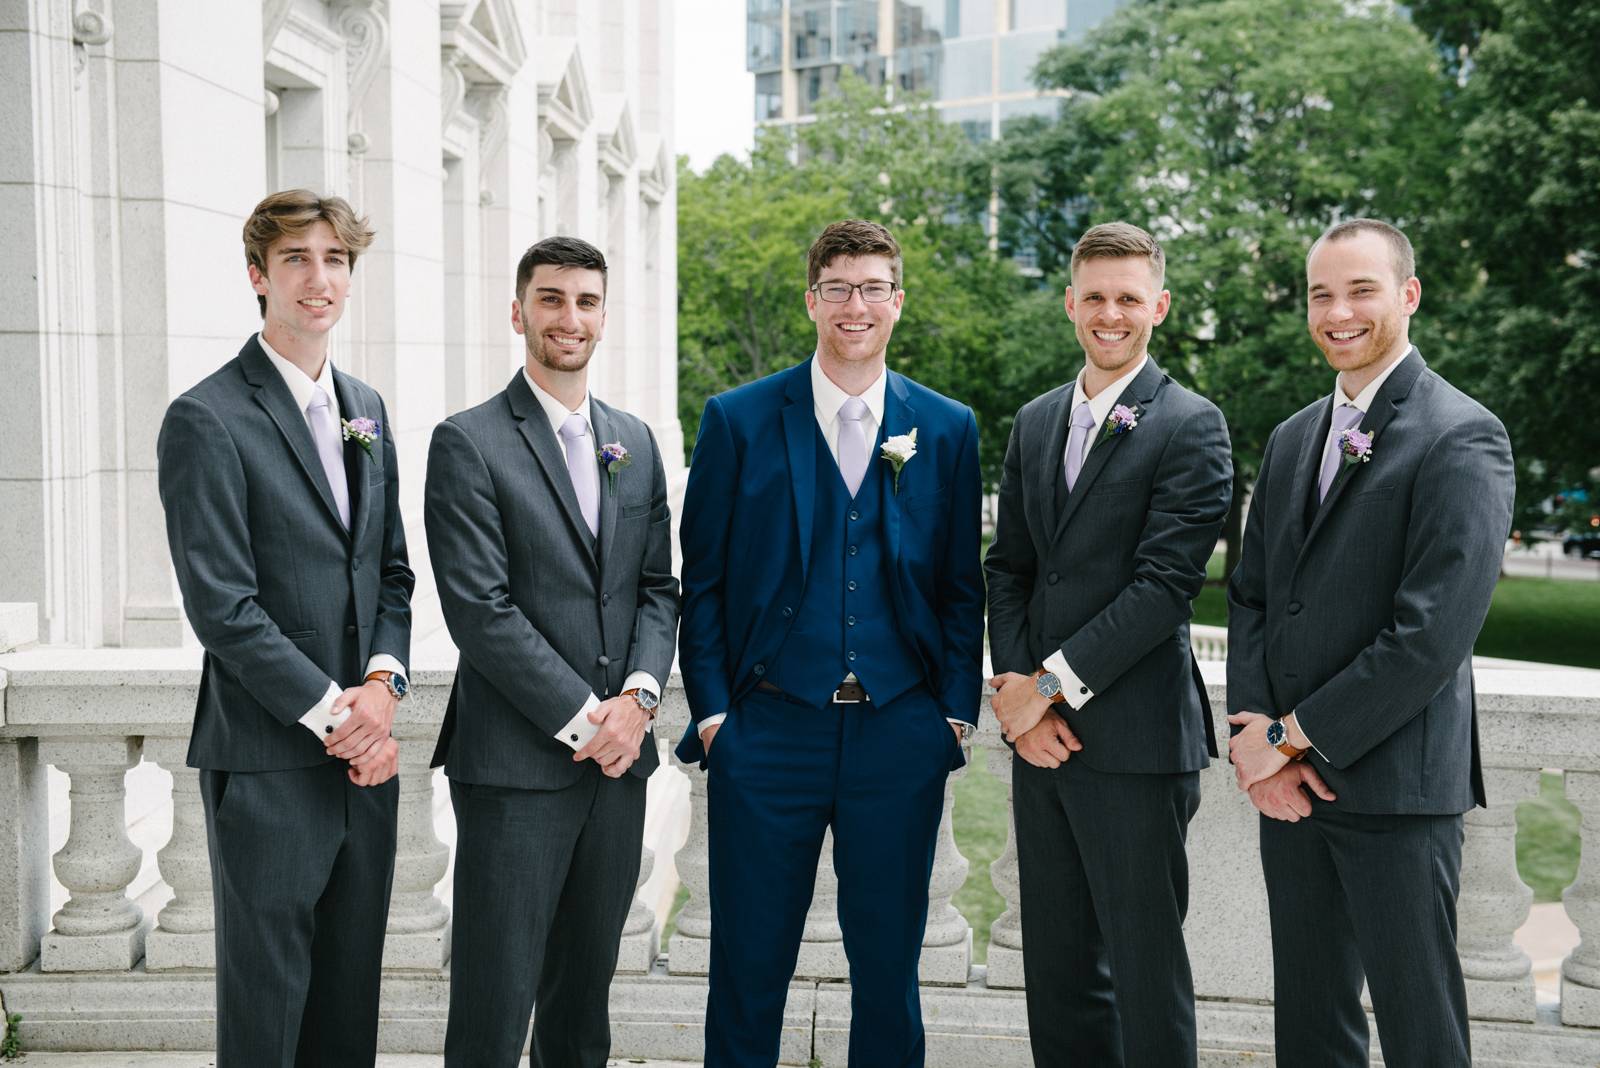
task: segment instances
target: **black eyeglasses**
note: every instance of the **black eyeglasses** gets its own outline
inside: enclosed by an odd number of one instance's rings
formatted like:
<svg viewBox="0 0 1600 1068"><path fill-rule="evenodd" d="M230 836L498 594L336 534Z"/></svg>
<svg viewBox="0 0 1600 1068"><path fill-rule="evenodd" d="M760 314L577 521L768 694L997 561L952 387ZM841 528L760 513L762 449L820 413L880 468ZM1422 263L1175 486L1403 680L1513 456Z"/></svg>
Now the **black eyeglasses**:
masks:
<svg viewBox="0 0 1600 1068"><path fill-rule="evenodd" d="M890 300L897 288L894 282L870 281L862 284L853 284L841 282L816 283L811 288L821 300L832 303L844 303L850 299L854 291L859 290L864 301L871 303L880 303Z"/></svg>

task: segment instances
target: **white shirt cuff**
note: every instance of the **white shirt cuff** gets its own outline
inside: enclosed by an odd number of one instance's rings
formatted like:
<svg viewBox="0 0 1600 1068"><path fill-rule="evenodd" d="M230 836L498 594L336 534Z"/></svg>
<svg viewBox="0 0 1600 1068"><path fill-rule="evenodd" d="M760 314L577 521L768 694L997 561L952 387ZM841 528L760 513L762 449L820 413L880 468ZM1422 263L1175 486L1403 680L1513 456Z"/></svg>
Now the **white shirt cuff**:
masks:
<svg viewBox="0 0 1600 1068"><path fill-rule="evenodd" d="M556 739L575 751L581 749L598 732L599 726L588 719L589 713L600 706L600 698L591 693L575 716L555 735Z"/></svg>
<svg viewBox="0 0 1600 1068"><path fill-rule="evenodd" d="M625 680L623 692L634 689L646 689L659 699L662 695L661 686L654 676L644 671L637 670L630 673Z"/></svg>
<svg viewBox="0 0 1600 1068"><path fill-rule="evenodd" d="M706 731L710 728L720 725L727 717L727 713L722 713L708 717L699 723L697 728L697 732L703 739Z"/></svg>
<svg viewBox="0 0 1600 1068"><path fill-rule="evenodd" d="M342 691L336 682L330 682L328 689L321 700L299 719L300 723L317 736L319 740L323 740L345 722L350 713L348 707L334 714L333 707L334 703Z"/></svg>
<svg viewBox="0 0 1600 1068"><path fill-rule="evenodd" d="M371 656L368 661L363 677L367 677L377 671L389 671L409 680L406 668L397 658L387 654L378 653Z"/></svg>
<svg viewBox="0 0 1600 1068"><path fill-rule="evenodd" d="M1074 710L1080 709L1095 695L1073 671L1059 650L1047 656L1043 665L1046 670L1056 675L1060 681L1063 695L1067 704Z"/></svg>
<svg viewBox="0 0 1600 1068"><path fill-rule="evenodd" d="M1325 760L1327 760L1326 756L1321 751L1305 731L1303 725L1296 714L1295 719L1295 728L1302 737L1304 737L1311 749ZM1291 711L1291 715L1295 714Z"/></svg>

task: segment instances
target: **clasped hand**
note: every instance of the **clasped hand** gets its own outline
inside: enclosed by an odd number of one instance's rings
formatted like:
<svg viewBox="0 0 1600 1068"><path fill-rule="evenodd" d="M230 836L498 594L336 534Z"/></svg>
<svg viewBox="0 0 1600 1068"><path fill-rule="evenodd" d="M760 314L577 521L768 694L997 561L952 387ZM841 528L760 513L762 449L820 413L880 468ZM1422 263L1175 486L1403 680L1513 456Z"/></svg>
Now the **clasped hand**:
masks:
<svg viewBox="0 0 1600 1068"><path fill-rule="evenodd" d="M651 718L632 695L620 695L606 700L588 714L588 720L600 728L585 745L573 754L575 763L594 758L608 777L619 778L639 756L642 742Z"/></svg>
<svg viewBox="0 0 1600 1068"><path fill-rule="evenodd" d="M334 714L347 709L349 713L344 722L324 740L325 750L331 755L349 761L349 779L358 786L376 786L393 777L398 772L398 744L391 734L397 701L385 684L377 680L343 690L332 705Z"/></svg>

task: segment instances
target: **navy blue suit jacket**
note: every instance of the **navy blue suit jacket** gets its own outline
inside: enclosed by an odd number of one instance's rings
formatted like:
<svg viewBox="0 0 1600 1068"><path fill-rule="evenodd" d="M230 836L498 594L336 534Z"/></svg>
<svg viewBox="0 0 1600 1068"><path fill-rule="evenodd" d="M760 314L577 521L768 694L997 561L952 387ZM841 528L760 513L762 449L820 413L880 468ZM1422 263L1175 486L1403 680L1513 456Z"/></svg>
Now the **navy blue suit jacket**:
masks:
<svg viewBox="0 0 1600 1068"><path fill-rule="evenodd" d="M692 720L676 752L685 763L704 759L698 722L729 710L761 680L757 668L779 651L794 617L783 609L799 602L810 564L819 442L808 361L710 399L704 408L686 490L680 532L683 562L679 658ZM883 518L887 558L894 562L890 583L898 625L923 662L928 682L946 716L976 723L981 689L984 591L979 554L981 489L975 417L970 409L889 370L887 374L883 432L885 437L917 431L917 454L904 466Z"/></svg>

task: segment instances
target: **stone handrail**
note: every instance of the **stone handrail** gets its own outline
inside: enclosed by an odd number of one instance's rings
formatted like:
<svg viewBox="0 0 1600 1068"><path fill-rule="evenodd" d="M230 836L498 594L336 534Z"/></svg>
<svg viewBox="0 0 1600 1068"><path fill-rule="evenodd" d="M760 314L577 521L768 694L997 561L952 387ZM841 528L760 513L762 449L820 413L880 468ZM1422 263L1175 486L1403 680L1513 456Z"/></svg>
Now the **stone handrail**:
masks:
<svg viewBox="0 0 1600 1068"><path fill-rule="evenodd" d="M44 647L0 656L0 951L0 986L10 1010L24 1013L30 1049L205 1049L210 1042L212 938L210 879L196 775L182 763L199 671L195 650L85 650ZM1600 877L1600 673L1485 669L1476 676L1484 760L1492 805L1467 815L1458 943L1468 980L1476 1061L1481 1064L1594 1063L1600 1054ZM1207 1064L1271 1052L1271 965L1255 815L1220 763L1203 773L1204 802L1190 830L1191 905L1187 928ZM451 665L419 663L394 729L403 746L399 843L385 960L383 1046L393 1052L434 1052L442 1035L448 981L449 907L435 892L449 865L448 849L434 833L435 780L425 769L451 682ZM987 966L973 966L971 925L951 901L969 875L952 832L952 795L947 792L921 967L930 1065L1027 1064L1015 845L1010 839L988 874L1007 907L991 926ZM639 902L626 925L613 999L616 1056L697 1057L710 934L704 774L673 762L658 775L688 774L689 836L671 858L688 896L665 956L655 912ZM1583 940L1563 963L1559 1006L1538 1003L1529 960L1511 939L1530 911L1531 894L1514 867L1515 805L1536 795L1543 768L1562 768L1566 795L1585 815L1583 862L1564 903ZM832 868L825 863L818 875L782 1045L785 1063L842 1062L850 1012ZM156 856L161 876L175 896L151 916L126 893L141 861L124 825L124 773L143 758L172 772L172 835ZM47 764L70 779L70 826L64 847L49 857L44 781ZM1009 787L1011 764L992 717L983 715L972 755ZM664 698L658 733L674 741L688 720L682 691L675 679ZM1222 664L1203 665L1219 724L1224 704ZM70 896L52 917L48 908L51 865ZM653 865L647 849L640 884Z"/></svg>

